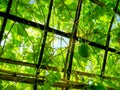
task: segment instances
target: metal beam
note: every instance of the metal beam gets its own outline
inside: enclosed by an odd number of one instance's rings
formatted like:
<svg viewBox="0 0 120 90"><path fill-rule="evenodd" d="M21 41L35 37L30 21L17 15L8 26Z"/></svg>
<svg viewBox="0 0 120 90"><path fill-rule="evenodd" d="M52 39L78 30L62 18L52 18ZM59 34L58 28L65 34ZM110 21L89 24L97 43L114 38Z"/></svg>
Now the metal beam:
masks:
<svg viewBox="0 0 120 90"><path fill-rule="evenodd" d="M40 30L44 30L44 28L45 26L41 24L28 20L18 17L14 15L8 14L7 18L16 22L25 24L26 25L32 26L36 28L40 28ZM54 33L61 36L68 38L70 38L71 34L66 33L62 31L49 27L46 28L50 31L48 32ZM78 38L82 40L84 42L89 42L87 43L91 46L95 46L93 47L99 48L105 50L105 46L101 45L96 43L80 37L75 37L76 40L78 40ZM108 51L113 52L117 54L120 54L120 51L117 50L112 48L108 48ZM4 17L5 15L5 13L0 11L0 16Z"/></svg>

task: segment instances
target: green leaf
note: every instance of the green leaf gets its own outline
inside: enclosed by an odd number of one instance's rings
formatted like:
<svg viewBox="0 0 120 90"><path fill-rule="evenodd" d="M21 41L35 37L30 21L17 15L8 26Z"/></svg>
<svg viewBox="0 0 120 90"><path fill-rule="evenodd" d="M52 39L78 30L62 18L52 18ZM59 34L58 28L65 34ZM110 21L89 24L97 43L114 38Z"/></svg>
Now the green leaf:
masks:
<svg viewBox="0 0 120 90"><path fill-rule="evenodd" d="M2 80L0 80L0 90L2 90L3 89Z"/></svg>
<svg viewBox="0 0 120 90"><path fill-rule="evenodd" d="M104 8L103 6L103 11L104 9L105 13L112 16L116 14L115 13L111 8L112 7L106 6Z"/></svg>
<svg viewBox="0 0 120 90"><path fill-rule="evenodd" d="M28 35L26 35L25 26L24 25L16 23L14 27L14 31L17 35L24 36L24 37Z"/></svg>
<svg viewBox="0 0 120 90"><path fill-rule="evenodd" d="M51 87L50 83L45 83L44 86L43 90L52 90L52 85Z"/></svg>
<svg viewBox="0 0 120 90"><path fill-rule="evenodd" d="M53 84L58 81L59 81L61 76L60 73L56 72L57 73L51 72L47 77L47 81L51 84Z"/></svg>
<svg viewBox="0 0 120 90"><path fill-rule="evenodd" d="M44 84L44 88L41 89L46 90L52 90L52 86L55 82L59 81L61 76L60 77L60 73L56 72L54 72L56 73L52 72L50 73L46 76L46 80Z"/></svg>
<svg viewBox="0 0 120 90"><path fill-rule="evenodd" d="M0 83L0 90L4 89L3 88L3 87Z"/></svg>
<svg viewBox="0 0 120 90"><path fill-rule="evenodd" d="M101 83L97 83L99 82L95 83L90 86L91 90L106 90L105 86ZM97 85L96 86L96 84L97 84Z"/></svg>
<svg viewBox="0 0 120 90"><path fill-rule="evenodd" d="M17 88L13 85L9 86L6 86L8 87L3 90L17 90Z"/></svg>
<svg viewBox="0 0 120 90"><path fill-rule="evenodd" d="M65 0L65 4L68 5L72 3L74 1L72 0Z"/></svg>
<svg viewBox="0 0 120 90"><path fill-rule="evenodd" d="M73 2L67 6L68 9L72 11L75 11L76 9L77 4L74 2Z"/></svg>
<svg viewBox="0 0 120 90"><path fill-rule="evenodd" d="M91 86L92 90L106 90L104 86L103 86L97 85L99 86Z"/></svg>
<svg viewBox="0 0 120 90"><path fill-rule="evenodd" d="M120 87L115 84L117 83L115 83L110 80L105 80L104 82L110 86L116 89L116 90L120 90L118 89L116 88L120 88Z"/></svg>

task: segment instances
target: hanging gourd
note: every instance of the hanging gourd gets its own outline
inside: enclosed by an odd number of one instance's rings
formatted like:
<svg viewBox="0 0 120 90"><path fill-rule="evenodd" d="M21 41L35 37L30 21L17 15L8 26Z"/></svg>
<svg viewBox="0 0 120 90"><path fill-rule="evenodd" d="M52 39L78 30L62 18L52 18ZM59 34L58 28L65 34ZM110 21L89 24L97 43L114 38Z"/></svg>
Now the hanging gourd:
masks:
<svg viewBox="0 0 120 90"><path fill-rule="evenodd" d="M79 55L85 58L88 58L90 55L89 49L90 49L88 45L89 44L83 43L82 44L78 46L78 51Z"/></svg>

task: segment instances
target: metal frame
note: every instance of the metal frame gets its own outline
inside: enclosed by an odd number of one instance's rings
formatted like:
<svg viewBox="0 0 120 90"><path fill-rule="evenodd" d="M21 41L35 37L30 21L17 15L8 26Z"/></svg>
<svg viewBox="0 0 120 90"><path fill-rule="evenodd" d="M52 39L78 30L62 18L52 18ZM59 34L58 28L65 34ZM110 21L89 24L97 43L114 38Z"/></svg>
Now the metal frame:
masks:
<svg viewBox="0 0 120 90"><path fill-rule="evenodd" d="M0 62L5 63L18 65L32 67L32 68L36 68L36 75L32 75L28 74L14 72L3 70L1 68L0 73L0 79L5 80L18 82L22 82L32 84L34 84L34 90L38 90L37 89L38 82L41 85L43 85L44 81L45 81L44 76L39 76L40 70L41 69L45 69L50 70L62 72L64 73L64 82L58 82L53 85L53 87L57 87L66 88L66 90L68 90L69 86L71 88L83 88L84 86L88 86L87 84L83 84L75 82L70 81L70 75L73 74L79 74L90 77L94 77L96 76L101 77L104 79L115 80L119 80L119 78L114 77L104 76L105 68L107 59L107 55L108 51L113 52L117 54L120 54L120 51L118 51L115 49L109 47L110 35L111 29L114 19L115 16L113 16L111 20L110 25L108 32L106 43L106 46L100 45L96 43L76 36L77 28L79 21L80 13L82 5L82 0L78 0L78 4L76 12L76 14L72 31L70 34L63 32L59 30L54 29L50 27L49 28L49 23L54 0L50 0L50 4L48 14L47 21L45 25L40 24L32 21L27 20L23 18L18 17L14 15L9 14L12 3L12 0L9 0L7 7L6 12L1 12L0 10L0 16L4 18L2 26L0 33L0 43L2 40L3 36L7 21L7 19L13 20L14 21L20 23L38 28L44 31L44 37L42 43L41 51L40 52L38 64L29 63L27 62L17 61L9 59L4 58L0 58ZM75 71L71 69L72 67L73 55L74 53L75 41L79 39L77 38L79 38L84 42L89 42L88 44L95 47L99 48L105 51L103 62L102 70L101 71L101 75L93 74L84 72L76 71ZM42 58L44 51L47 35L48 32L52 33L69 38L70 39L68 51L66 57L66 62L63 70L59 71L56 67L47 66L41 65L42 61ZM106 6L105 4L96 0L90 0L91 2L96 4L102 7ZM120 11L117 11L118 5L120 1L120 0L117 0L116 7L114 8L114 12L120 15ZM110 89L109 86L108 89ZM49 67L49 69L47 68Z"/></svg>

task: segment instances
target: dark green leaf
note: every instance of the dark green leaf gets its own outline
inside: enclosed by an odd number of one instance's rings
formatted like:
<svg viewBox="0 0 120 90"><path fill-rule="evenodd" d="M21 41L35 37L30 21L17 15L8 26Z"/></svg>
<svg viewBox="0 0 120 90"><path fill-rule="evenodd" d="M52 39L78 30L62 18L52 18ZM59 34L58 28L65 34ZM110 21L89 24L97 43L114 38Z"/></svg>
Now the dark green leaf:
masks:
<svg viewBox="0 0 120 90"><path fill-rule="evenodd" d="M9 86L6 86L8 87L4 89L6 90L17 90L17 88L13 85Z"/></svg>

